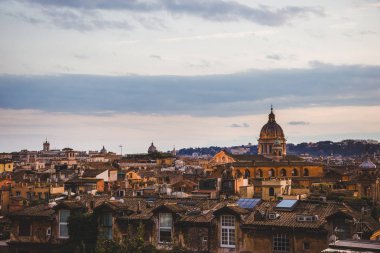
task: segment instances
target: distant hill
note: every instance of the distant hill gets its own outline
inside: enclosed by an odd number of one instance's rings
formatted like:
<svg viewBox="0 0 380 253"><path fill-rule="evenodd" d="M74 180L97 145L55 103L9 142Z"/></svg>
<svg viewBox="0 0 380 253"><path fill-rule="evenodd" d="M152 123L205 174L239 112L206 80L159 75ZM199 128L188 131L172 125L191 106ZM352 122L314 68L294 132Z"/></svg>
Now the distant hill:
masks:
<svg viewBox="0 0 380 253"><path fill-rule="evenodd" d="M340 155L345 157L350 156L361 156L367 154L380 153L380 142L373 140L344 140L339 142L326 141L322 141L314 143L287 144L287 150L288 154L293 154L297 155L304 154L308 154L312 156L319 156ZM257 145L241 145L243 146L223 147L219 147L215 146L207 147L187 148L181 149L176 153L179 155L186 155L190 156L195 154L200 156L203 155L208 155L213 156L217 153L224 149L225 149L231 152L245 152L248 154L257 154Z"/></svg>

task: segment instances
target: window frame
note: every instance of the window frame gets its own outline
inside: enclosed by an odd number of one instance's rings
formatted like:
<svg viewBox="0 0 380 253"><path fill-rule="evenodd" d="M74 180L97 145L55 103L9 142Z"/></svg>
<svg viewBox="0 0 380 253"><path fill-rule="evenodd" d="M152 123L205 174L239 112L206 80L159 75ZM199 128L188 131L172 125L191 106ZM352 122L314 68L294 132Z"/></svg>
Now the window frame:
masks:
<svg viewBox="0 0 380 253"><path fill-rule="evenodd" d="M272 246L273 252L290 252L290 240L287 235L288 234L274 234L273 237Z"/></svg>
<svg viewBox="0 0 380 253"><path fill-rule="evenodd" d="M68 226L68 220L71 214L70 210L68 209L61 209L59 210L58 225L59 225L58 228L58 237L61 239L69 239L70 235L69 237ZM67 220L66 222L62 222L61 219L61 212L64 211L68 211L69 215L68 214ZM67 228L67 236L62 236L61 233L61 226L66 226Z"/></svg>
<svg viewBox="0 0 380 253"><path fill-rule="evenodd" d="M220 234L220 246L224 248L235 248L236 246L236 217L232 215L221 215L220 218L220 227L221 225ZM226 237L226 240L223 238Z"/></svg>
<svg viewBox="0 0 380 253"><path fill-rule="evenodd" d="M173 241L173 214L171 213L166 212L162 213L159 213L158 230L158 242L162 244L166 244L174 242ZM171 220L171 226L162 226L161 223L161 217L166 216L166 214L168 218L169 216ZM161 238L161 231L164 232L169 232L170 230L170 241L162 241Z"/></svg>
<svg viewBox="0 0 380 253"><path fill-rule="evenodd" d="M101 218L101 226L103 231L103 235L105 239L110 240L114 239L113 238L113 217L111 212L104 212L106 213L102 213ZM109 222L108 223L110 217L110 224L108 224ZM107 223L106 221L107 218Z"/></svg>
<svg viewBox="0 0 380 253"><path fill-rule="evenodd" d="M273 187L269 187L268 191L268 195L271 197L275 197L276 195L275 188Z"/></svg>

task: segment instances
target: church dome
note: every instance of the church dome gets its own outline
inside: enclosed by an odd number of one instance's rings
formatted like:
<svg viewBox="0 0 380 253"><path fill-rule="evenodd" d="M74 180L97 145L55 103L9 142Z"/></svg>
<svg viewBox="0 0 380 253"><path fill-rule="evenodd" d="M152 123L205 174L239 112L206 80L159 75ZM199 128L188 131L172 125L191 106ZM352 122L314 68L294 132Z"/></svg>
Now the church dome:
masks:
<svg viewBox="0 0 380 253"><path fill-rule="evenodd" d="M107 151L104 146L103 146L101 150L100 151L101 154L106 154L107 152Z"/></svg>
<svg viewBox="0 0 380 253"><path fill-rule="evenodd" d="M148 149L148 153L153 153L157 152L157 150L153 143L153 141Z"/></svg>
<svg viewBox="0 0 380 253"><path fill-rule="evenodd" d="M273 108L271 108L271 112L269 115L269 119L267 123L262 127L260 134L260 138L263 139L274 139L281 138L279 139L285 138L284 132L283 131L280 125L276 123L275 119L275 115L273 112Z"/></svg>
<svg viewBox="0 0 380 253"><path fill-rule="evenodd" d="M365 169L376 169L376 164L373 163L368 156L367 156L365 160L359 165L360 168Z"/></svg>

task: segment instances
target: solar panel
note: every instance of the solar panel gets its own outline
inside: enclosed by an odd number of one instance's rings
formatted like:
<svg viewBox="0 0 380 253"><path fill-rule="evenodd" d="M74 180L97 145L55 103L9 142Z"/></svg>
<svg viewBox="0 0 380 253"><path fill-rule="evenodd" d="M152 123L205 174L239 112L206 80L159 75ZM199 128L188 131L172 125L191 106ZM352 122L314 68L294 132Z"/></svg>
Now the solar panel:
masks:
<svg viewBox="0 0 380 253"><path fill-rule="evenodd" d="M298 201L299 200L284 200L280 201L276 206L276 208L280 209L289 210L293 210Z"/></svg>
<svg viewBox="0 0 380 253"><path fill-rule="evenodd" d="M252 209L258 204L261 202L261 199L247 198L242 198L238 200L237 203L239 206L239 207L247 209Z"/></svg>

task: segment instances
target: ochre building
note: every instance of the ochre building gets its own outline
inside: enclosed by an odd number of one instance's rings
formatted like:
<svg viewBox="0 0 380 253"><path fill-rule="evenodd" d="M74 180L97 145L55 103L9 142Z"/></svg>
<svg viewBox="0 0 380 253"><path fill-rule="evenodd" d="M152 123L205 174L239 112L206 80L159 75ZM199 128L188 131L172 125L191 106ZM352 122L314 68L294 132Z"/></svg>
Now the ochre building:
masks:
<svg viewBox="0 0 380 253"><path fill-rule="evenodd" d="M262 128L260 133L260 137L258 141L258 155L234 155L224 150L216 154L210 162L211 166L216 167L232 167L232 173L235 178L243 177L247 179L264 178L262 179L277 178L292 178L293 184L308 188L314 182L319 182L324 175L323 165L319 163L308 162L297 156L293 155L287 155L286 144L286 139L283 131L280 125L276 122L272 107L268 121Z"/></svg>

